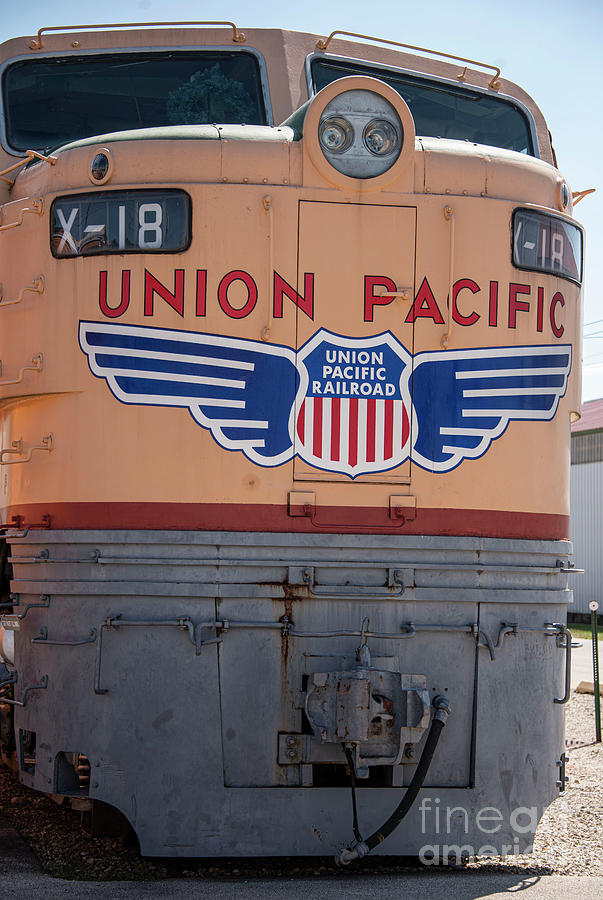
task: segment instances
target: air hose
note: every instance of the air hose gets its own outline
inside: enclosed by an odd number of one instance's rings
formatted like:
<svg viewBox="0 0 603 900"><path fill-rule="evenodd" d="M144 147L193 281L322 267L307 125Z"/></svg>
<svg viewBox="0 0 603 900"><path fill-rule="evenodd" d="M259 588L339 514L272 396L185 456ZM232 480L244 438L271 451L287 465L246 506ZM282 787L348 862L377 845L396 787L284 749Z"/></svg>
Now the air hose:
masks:
<svg viewBox="0 0 603 900"><path fill-rule="evenodd" d="M401 801L387 821L364 841L358 838L356 821L354 830L356 835L357 843L341 851L335 858L338 865L347 865L354 860L366 856L377 846L381 843L397 828L412 806L425 779L441 734L451 710L449 702L443 696L437 696L433 699L432 704L436 711L433 717L428 736L414 775ZM352 769L352 783L354 783L354 774Z"/></svg>

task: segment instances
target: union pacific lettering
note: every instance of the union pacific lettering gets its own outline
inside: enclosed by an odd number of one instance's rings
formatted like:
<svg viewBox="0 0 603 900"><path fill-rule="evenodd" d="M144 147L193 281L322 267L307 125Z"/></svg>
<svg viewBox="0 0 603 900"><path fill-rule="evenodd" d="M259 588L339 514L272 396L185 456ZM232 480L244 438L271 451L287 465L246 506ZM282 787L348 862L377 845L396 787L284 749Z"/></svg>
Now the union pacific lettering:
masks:
<svg viewBox="0 0 603 900"><path fill-rule="evenodd" d="M193 305L195 317L204 318L211 307L218 308L229 318L244 319L253 313L260 298L257 283L251 274L241 269L229 271L219 280L215 297L208 297L207 269L199 269L187 275L184 269L175 269L172 284L164 284L149 271L145 269L143 282L132 287L131 269L123 269L120 278L109 284L107 270L99 271L99 305L101 313L108 318L119 318L130 309L134 291L139 292L143 315L147 317L154 317L157 298L170 307L182 318L185 314L185 305ZM492 279L484 288L472 278L464 277L454 282L452 289L452 320L462 327L472 327L485 316L489 327L514 329L523 324L530 324L537 332L561 338L565 330L562 318L566 300L561 291L547 291L546 287L512 282L504 284ZM314 321L320 288L314 273L304 273L302 294L274 270L272 290L273 318L283 318L285 299ZM403 319L405 324L412 324L419 319L431 320L435 325L445 325L448 297L437 298L429 283L428 278L424 277ZM358 300L363 303L364 321L379 324L379 309L390 305L396 298L375 294L375 289L382 286L390 293L398 291L394 281L386 275L365 275L359 286ZM232 286L237 284L237 303L233 300Z"/></svg>
<svg viewBox="0 0 603 900"><path fill-rule="evenodd" d="M320 368L320 379L312 379L310 389L307 395L317 397L326 396L393 397L396 392L395 384L387 381L387 369L384 363L384 351L327 350L325 352L325 362Z"/></svg>

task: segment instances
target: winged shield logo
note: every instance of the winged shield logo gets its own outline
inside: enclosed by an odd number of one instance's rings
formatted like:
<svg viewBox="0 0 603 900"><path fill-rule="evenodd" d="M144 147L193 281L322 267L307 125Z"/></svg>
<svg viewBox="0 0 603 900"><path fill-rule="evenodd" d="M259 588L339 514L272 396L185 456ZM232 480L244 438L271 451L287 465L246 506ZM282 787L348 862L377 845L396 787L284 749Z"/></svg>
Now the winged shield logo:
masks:
<svg viewBox="0 0 603 900"><path fill-rule="evenodd" d="M543 345L447 350L410 354L390 331L366 338L344 337L321 328L298 352L288 347L220 335L82 320L78 336L93 375L106 381L115 398L126 404L183 407L225 450L241 452L257 466L278 466L297 456L319 469L347 474L350 478L392 469L408 459L433 473L450 471L467 459L479 459L514 420L546 421L552 419L566 390L571 366L571 345Z"/></svg>
<svg viewBox="0 0 603 900"><path fill-rule="evenodd" d="M351 477L391 469L409 457L411 406L409 388L411 357L402 345L389 333L362 339L341 337L322 329L298 353L297 364L301 382L296 402L296 451L303 460L318 468L347 474Z"/></svg>

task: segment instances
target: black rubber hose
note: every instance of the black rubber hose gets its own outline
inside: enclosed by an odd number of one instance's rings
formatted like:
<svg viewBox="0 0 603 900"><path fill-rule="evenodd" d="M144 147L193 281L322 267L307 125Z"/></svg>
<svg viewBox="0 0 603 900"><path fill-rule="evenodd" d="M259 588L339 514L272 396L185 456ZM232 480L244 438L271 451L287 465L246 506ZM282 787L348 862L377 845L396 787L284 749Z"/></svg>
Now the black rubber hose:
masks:
<svg viewBox="0 0 603 900"><path fill-rule="evenodd" d="M424 782L442 731L445 725L444 720L433 718L422 754L413 777L401 801L392 814L384 824L365 840L369 851L373 850L377 845L381 843L395 830L412 806Z"/></svg>
<svg viewBox="0 0 603 900"><path fill-rule="evenodd" d="M411 808L424 782L442 731L450 711L450 705L444 697L439 696L434 698L433 705L436 710L416 771L401 801L387 821L364 841L351 848L342 852L337 859L338 864L346 865L354 859L365 856L381 843L395 830Z"/></svg>
<svg viewBox="0 0 603 900"><path fill-rule="evenodd" d="M356 795L356 788L355 767L353 754L351 749L342 744L343 749L347 760L350 773L350 780L352 797L353 819L353 831L356 842L362 842L363 839L359 829Z"/></svg>

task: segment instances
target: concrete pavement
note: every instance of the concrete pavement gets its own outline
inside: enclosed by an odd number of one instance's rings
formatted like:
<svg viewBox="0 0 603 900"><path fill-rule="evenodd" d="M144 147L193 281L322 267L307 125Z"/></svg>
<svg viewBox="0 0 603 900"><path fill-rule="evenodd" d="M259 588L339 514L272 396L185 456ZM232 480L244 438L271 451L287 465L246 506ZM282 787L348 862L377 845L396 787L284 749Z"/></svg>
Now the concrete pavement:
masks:
<svg viewBox="0 0 603 900"><path fill-rule="evenodd" d="M578 897L582 900L601 900L601 878L586 876L547 876L459 871L444 873L423 872L397 875L363 875L359 868L354 874L345 872L339 877L319 878L315 877L277 878L251 880L211 879L173 879L154 882L65 882L33 871L29 872L22 867L12 874L4 872L0 882L0 900L28 900L35 897L43 897L47 900L82 900L108 898L159 898L229 900L236 895L254 900L268 900L285 897L291 900L401 900L443 900L449 898L456 900L508 900L510 894L520 892L528 900L556 900Z"/></svg>

